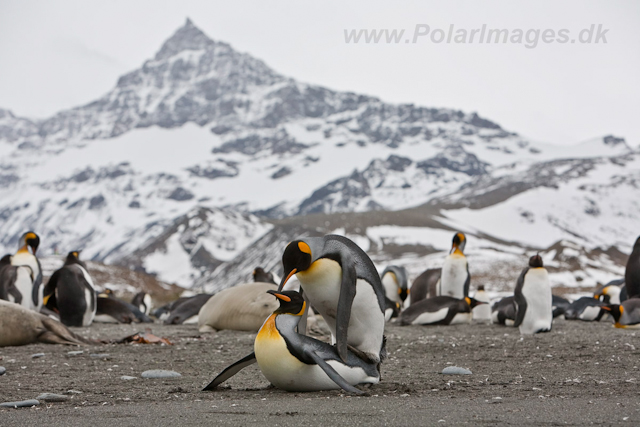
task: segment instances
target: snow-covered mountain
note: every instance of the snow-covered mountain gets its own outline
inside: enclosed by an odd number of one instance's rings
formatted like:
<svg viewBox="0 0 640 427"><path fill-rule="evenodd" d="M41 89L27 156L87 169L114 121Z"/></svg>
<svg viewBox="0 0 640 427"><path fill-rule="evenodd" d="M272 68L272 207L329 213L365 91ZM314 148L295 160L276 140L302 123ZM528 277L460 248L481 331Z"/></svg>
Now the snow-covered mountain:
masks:
<svg viewBox="0 0 640 427"><path fill-rule="evenodd" d="M640 228L640 152L614 136L600 137L575 146L551 146L531 141L473 113L439 108L389 104L376 98L302 83L277 73L259 60L208 37L189 20L140 68L121 77L113 90L94 102L39 120L16 117L11 111L0 109L0 250L13 251L19 236L28 228L41 234L43 254L81 249L85 258L147 271L164 281L214 290L246 279L257 264L276 269L283 244L301 234L344 232L363 245L380 265L392 262L409 265L411 272L436 263L450 242L451 231L458 228L470 234L469 249L493 273L511 262L518 271L527 251L558 247L579 251L569 277L559 276L558 283L599 280L618 273L623 260L605 254L628 252ZM583 278L590 262L597 266Z"/></svg>

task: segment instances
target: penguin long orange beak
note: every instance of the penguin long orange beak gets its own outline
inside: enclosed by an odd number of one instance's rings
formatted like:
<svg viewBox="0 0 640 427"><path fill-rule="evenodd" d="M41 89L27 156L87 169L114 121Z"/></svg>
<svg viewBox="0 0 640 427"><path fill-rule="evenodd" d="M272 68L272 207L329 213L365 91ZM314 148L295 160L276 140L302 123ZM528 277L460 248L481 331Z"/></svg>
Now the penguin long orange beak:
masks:
<svg viewBox="0 0 640 427"><path fill-rule="evenodd" d="M282 290L284 286L287 282L297 271L298 270L294 268L281 282L278 288L278 292L282 291Z"/></svg>
<svg viewBox="0 0 640 427"><path fill-rule="evenodd" d="M277 291L272 290L268 290L267 293L268 293L283 301L287 302L291 302L291 298L286 295L282 294Z"/></svg>
<svg viewBox="0 0 640 427"><path fill-rule="evenodd" d="M611 311L611 307L605 306L601 306L601 309L608 311Z"/></svg>

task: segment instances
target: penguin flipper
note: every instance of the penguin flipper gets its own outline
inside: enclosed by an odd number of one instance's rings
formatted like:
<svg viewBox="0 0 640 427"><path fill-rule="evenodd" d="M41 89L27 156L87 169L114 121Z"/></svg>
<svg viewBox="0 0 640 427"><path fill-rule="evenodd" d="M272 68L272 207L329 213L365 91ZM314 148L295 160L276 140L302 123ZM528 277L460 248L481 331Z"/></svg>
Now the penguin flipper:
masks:
<svg viewBox="0 0 640 427"><path fill-rule="evenodd" d="M254 352L232 364L226 368L211 381L202 391L207 391L215 389L219 385L236 374L241 370L250 365L257 362L256 357Z"/></svg>
<svg viewBox="0 0 640 427"><path fill-rule="evenodd" d="M342 277L339 301L338 301L336 321L336 345L338 353L343 362L347 362L348 347L347 344L347 333L350 320L352 304L356 293L356 285L357 275L355 265L342 257L340 264L342 269Z"/></svg>
<svg viewBox="0 0 640 427"><path fill-rule="evenodd" d="M522 292L523 287L526 274L529 270L527 266L522 272L517 281L516 288L514 294L514 300L516 311L516 317L514 327L519 327L522 323L524 319L525 314L527 307L527 302Z"/></svg>
<svg viewBox="0 0 640 427"><path fill-rule="evenodd" d="M358 389L350 384L332 367L321 357L313 350L305 353L327 374L330 379L347 392L357 394L364 394L363 391Z"/></svg>

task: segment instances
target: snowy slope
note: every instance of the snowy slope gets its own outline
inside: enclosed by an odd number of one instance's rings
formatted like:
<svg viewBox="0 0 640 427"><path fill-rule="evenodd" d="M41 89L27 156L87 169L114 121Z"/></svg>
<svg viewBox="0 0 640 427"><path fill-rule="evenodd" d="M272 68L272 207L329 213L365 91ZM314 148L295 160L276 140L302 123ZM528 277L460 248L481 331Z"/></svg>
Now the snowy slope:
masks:
<svg viewBox="0 0 640 427"><path fill-rule="evenodd" d="M0 250L12 251L26 228L38 231L43 255L82 248L84 257L155 273L161 280L187 286L203 286L212 279L227 282L247 276L244 266L237 272L231 267L245 253L244 263L268 261L276 266L277 254L245 256L252 247L274 232L271 224L296 215L329 215L347 212L398 211L424 205L440 216L433 232L448 234L455 227L522 249L543 249L561 240L570 240L589 250L612 246L629 251L628 236L638 234L638 156L621 137L603 136L568 148L532 142L478 115L455 110L385 103L377 98L300 83L269 68L264 62L205 35L189 20L141 67L121 77L112 91L95 101L42 120L19 118L7 110L0 110ZM384 239L405 239L407 217L378 225L391 227ZM378 242L379 228L355 233L362 242ZM294 236L288 230L270 244L281 245ZM324 232L346 227L333 219L334 224ZM307 226L297 232L313 232Z"/></svg>

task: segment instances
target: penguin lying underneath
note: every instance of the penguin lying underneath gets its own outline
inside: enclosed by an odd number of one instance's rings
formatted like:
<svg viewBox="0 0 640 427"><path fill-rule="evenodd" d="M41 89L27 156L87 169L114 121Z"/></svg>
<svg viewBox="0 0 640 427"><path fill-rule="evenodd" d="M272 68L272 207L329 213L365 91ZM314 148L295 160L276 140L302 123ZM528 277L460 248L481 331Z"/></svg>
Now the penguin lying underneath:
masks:
<svg viewBox="0 0 640 427"><path fill-rule="evenodd" d="M104 291L98 294L98 303L96 316L100 318L93 320L102 323L153 323L153 320L150 318L135 305L117 298L114 292L110 288L105 288ZM103 299L107 298L111 301L101 301L101 297ZM143 292L142 294L147 295Z"/></svg>
<svg viewBox="0 0 640 427"><path fill-rule="evenodd" d="M601 307L605 310L610 312L615 321L614 326L618 328L640 329L640 298L631 298L618 305L610 305Z"/></svg>
<svg viewBox="0 0 640 427"><path fill-rule="evenodd" d="M68 326L89 326L93 321L97 308L97 298L93 281L88 272L85 264L79 259L79 251L69 252L63 266L53 273L44 289L44 305L49 309L59 313L61 322Z"/></svg>
<svg viewBox="0 0 640 427"><path fill-rule="evenodd" d="M466 297L462 299L458 299L446 296L437 296L439 297L429 298L412 305L402 312L399 318L399 325L449 325L465 323L470 323L472 319L471 310L482 303L472 298Z"/></svg>
<svg viewBox="0 0 640 427"><path fill-rule="evenodd" d="M601 321L602 316L607 312L603 311L604 302L592 297L581 297L569 305L564 312L564 316L566 320L598 321Z"/></svg>
<svg viewBox="0 0 640 427"><path fill-rule="evenodd" d="M438 268L434 269L428 269L422 273L414 280L410 289L409 290L409 305L413 304L427 298L432 298L439 295L437 293L442 272L442 268Z"/></svg>
<svg viewBox="0 0 640 427"><path fill-rule="evenodd" d="M361 384L377 384L380 379L378 364L364 361L348 350L344 362L334 346L295 332L302 316L306 311L306 302L298 292L290 291L279 292L272 290L267 292L279 299L280 306L264 323L255 339L254 353L239 361L237 365L245 365L248 358L255 358L264 376L275 386L284 390L298 392L342 389L350 393L361 394L364 393L354 386ZM203 389L212 390L239 370L235 364L227 368Z"/></svg>
<svg viewBox="0 0 640 427"><path fill-rule="evenodd" d="M380 276L382 284L384 288L386 297L390 300L402 304L406 299L409 293L407 286L408 283L406 269L400 266L391 265L386 268Z"/></svg>
<svg viewBox="0 0 640 427"><path fill-rule="evenodd" d="M11 265L11 255L5 255L0 261L0 299L15 303L21 305L26 308L36 310L32 297L33 285L33 278L31 269L27 266L17 266Z"/></svg>
<svg viewBox="0 0 640 427"><path fill-rule="evenodd" d="M515 322L516 316L516 308L514 299L513 295L508 297L505 297L493 304L492 309L492 322L495 324L499 324L507 326L513 326Z"/></svg>
<svg viewBox="0 0 640 427"><path fill-rule="evenodd" d="M521 334L532 334L550 331L553 319L552 300L552 294L547 270L543 267L543 263L542 259L538 254L530 258L528 267L524 268L518 279L514 294L514 299L516 306L516 319L514 325L519 328Z"/></svg>

